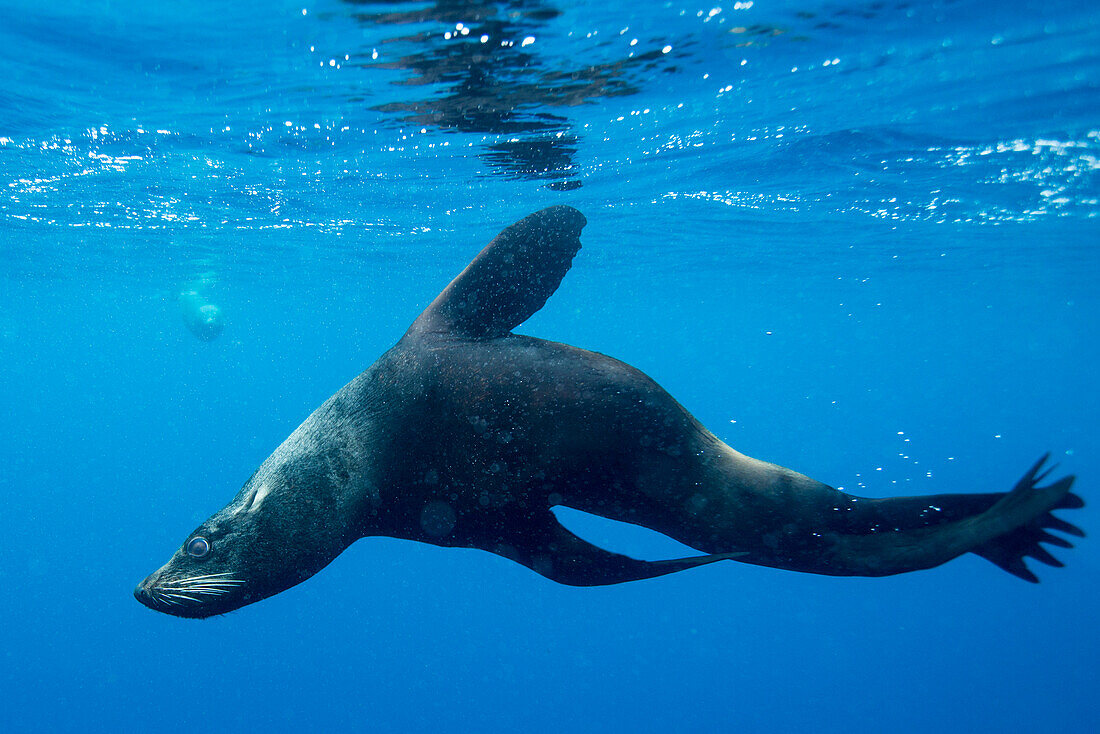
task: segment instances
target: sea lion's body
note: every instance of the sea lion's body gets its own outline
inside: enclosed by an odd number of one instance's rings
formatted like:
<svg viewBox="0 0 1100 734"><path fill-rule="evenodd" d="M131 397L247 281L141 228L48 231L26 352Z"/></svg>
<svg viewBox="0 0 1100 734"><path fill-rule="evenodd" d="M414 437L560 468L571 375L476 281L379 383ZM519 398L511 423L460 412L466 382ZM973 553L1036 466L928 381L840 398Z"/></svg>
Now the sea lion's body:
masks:
<svg viewBox="0 0 1100 734"><path fill-rule="evenodd" d="M655 576L727 558L793 570L839 575L885 575L935 566L970 550L1014 573L1033 581L1022 560L1025 554L1054 563L1039 542L1069 545L1045 529L1080 532L1049 512L1081 505L1068 477L1040 489L1037 464L1011 493L866 500L848 495L799 473L741 455L716 438L647 375L613 358L561 344L512 334L511 330L544 304L571 264L585 220L573 209L557 207L532 215L506 230L436 299L395 346L314 412L255 473L234 501L196 531L166 566L138 586L138 598L155 609L185 616L209 616L267 597L312 575L358 538L381 534L447 546L479 548L511 558L558 582L577 585L607 584ZM668 561L644 562L593 547L561 526L550 510L558 504L658 530L708 555Z"/></svg>
<svg viewBox="0 0 1100 734"><path fill-rule="evenodd" d="M368 521L368 533L396 536L443 545L513 550L515 558L530 565L531 556L553 557L532 539L562 536L550 508L558 504L655 529L710 554L745 553L763 535L780 530L766 518L756 517L750 506L755 495L767 494L778 503L781 491L815 490L825 485L791 471L737 454L703 427L667 393L643 373L613 358L551 342L515 335L487 342L470 342L437 335L402 342L382 358L364 380L374 391L382 373L395 376L389 399L402 408L384 421L395 429L383 474L389 479L380 499L383 518ZM457 522L448 533L425 531L420 509L433 504L436 508L452 507ZM540 566L557 580L568 580L568 570Z"/></svg>

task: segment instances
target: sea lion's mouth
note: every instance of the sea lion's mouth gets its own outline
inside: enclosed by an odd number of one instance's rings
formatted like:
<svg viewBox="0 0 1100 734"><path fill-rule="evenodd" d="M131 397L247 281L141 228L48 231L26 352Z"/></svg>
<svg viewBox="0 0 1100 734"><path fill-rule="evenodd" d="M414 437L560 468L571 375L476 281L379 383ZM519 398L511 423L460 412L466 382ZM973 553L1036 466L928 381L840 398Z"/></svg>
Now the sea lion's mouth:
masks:
<svg viewBox="0 0 1100 734"><path fill-rule="evenodd" d="M220 573L168 579L162 578L160 573L155 573L146 579L135 588L134 597L144 605L156 611L183 617L203 617L215 615L226 611L223 597L238 589L245 584L244 580L234 578L231 573Z"/></svg>

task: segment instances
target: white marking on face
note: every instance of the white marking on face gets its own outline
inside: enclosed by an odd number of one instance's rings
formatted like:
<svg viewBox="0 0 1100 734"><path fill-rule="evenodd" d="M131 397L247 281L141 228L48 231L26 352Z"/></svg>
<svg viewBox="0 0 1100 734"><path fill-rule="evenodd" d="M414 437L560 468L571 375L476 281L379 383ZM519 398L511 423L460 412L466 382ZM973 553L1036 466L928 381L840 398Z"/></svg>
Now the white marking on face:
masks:
<svg viewBox="0 0 1100 734"><path fill-rule="evenodd" d="M264 482L257 490L247 510L249 512L253 512L259 509L263 501L272 489Z"/></svg>

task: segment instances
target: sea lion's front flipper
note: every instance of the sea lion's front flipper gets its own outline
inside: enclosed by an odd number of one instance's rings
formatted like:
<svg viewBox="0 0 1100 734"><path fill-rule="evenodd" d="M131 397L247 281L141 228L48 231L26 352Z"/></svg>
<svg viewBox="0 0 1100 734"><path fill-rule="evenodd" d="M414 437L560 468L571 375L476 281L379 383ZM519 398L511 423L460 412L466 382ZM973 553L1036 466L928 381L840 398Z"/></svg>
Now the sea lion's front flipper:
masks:
<svg viewBox="0 0 1100 734"><path fill-rule="evenodd" d="M553 206L530 215L503 230L477 256L441 293L415 321L407 334L448 333L475 339L503 337L540 309L557 288L580 248L579 234L587 222L580 212L569 206Z"/></svg>
<svg viewBox="0 0 1100 734"><path fill-rule="evenodd" d="M505 555L556 582L574 586L592 586L607 585L656 577L723 560L739 558L747 554L742 552L724 553L668 560L646 561L607 551L580 538L559 524L552 515L548 514L540 526L526 528L518 545L510 547Z"/></svg>

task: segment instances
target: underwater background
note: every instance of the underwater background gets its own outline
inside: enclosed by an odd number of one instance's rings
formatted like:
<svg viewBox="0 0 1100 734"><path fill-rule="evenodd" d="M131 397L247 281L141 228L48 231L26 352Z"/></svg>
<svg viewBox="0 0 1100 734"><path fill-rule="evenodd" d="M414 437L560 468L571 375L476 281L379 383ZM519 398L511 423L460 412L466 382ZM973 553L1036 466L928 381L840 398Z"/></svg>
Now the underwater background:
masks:
<svg viewBox="0 0 1100 734"><path fill-rule="evenodd" d="M414 732L1070 732L1100 727L1097 476L1100 404L1100 4L1081 2L743 0L735 3L438 0L434 2L0 1L0 599L0 727L5 731L313 731L331 729ZM521 216L558 202L578 207L589 219L573 269L546 307L516 331L607 353L646 371L731 447L864 496L1005 491L1047 450L1089 505L1060 515L1094 535L1056 553L1064 570L1029 562L1043 583L1031 586L970 554L934 570L878 579L821 577L726 562L643 582L587 590L557 585L499 556L382 538L360 540L308 583L224 617L193 622L150 612L130 595L315 407L379 356L492 235ZM636 555L678 556L670 541L581 518L589 538Z"/></svg>

